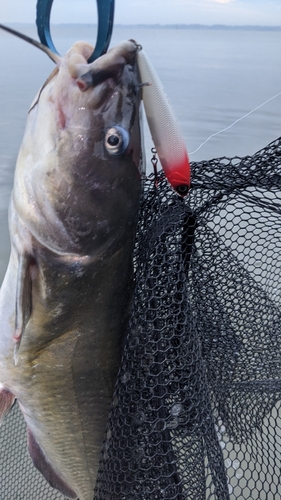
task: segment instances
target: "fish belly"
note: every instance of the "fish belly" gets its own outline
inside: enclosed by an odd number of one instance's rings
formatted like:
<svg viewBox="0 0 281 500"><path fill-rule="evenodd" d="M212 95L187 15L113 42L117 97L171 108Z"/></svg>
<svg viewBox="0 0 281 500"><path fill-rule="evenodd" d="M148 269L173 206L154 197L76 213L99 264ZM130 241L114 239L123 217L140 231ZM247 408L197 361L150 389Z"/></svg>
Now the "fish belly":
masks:
<svg viewBox="0 0 281 500"><path fill-rule="evenodd" d="M32 312L22 336L16 366L14 362L12 349L0 368L0 383L4 384L18 400L27 424L29 440L29 450L35 465L52 485L67 495L68 490L75 493L80 500L93 500L94 491L100 454L121 355L122 340L126 329L131 292L131 265L132 243L107 258L85 265L75 262L70 265L59 258L51 259L50 252L41 252L38 262L38 272L32 283ZM16 275L12 265L9 270L12 279ZM3 292L10 287L7 277Z"/></svg>

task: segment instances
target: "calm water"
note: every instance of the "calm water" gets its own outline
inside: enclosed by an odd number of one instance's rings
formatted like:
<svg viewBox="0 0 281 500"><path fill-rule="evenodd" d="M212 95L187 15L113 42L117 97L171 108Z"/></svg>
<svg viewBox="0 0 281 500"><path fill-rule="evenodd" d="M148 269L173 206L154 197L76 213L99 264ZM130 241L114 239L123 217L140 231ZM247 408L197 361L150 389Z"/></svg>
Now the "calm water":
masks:
<svg viewBox="0 0 281 500"><path fill-rule="evenodd" d="M127 27L115 27L112 44L132 37L141 44L153 62L173 105L181 125L189 152L193 151L209 136L228 126L240 117L281 91L281 32L266 31L190 30L163 29ZM13 172L29 106L36 92L53 68L53 63L40 51L18 39L0 31L0 166L0 283L2 279L9 255L9 242L7 226L7 207L12 186ZM281 95L228 130L213 138L196 153L191 155L192 160L210 159L214 157L252 154L280 135L281 107ZM53 37L59 51L63 53L79 38L95 43L95 28L88 26L72 27L58 26L53 29ZM18 29L36 38L35 28L22 25ZM146 150L149 158L151 145L148 131L146 131Z"/></svg>

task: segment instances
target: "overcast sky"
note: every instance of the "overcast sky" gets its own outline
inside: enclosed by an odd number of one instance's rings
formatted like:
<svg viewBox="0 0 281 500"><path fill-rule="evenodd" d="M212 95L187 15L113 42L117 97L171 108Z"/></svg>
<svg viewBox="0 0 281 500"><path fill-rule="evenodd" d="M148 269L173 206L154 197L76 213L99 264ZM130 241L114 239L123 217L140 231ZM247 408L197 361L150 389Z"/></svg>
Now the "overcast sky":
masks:
<svg viewBox="0 0 281 500"><path fill-rule="evenodd" d="M281 0L115 0L115 22L123 24L173 24L177 23L190 24L197 23L201 24L256 25L281 25ZM52 11L52 23L95 23L97 18L96 13L96 0L54 0ZM24 22L34 23L36 0L0 0L0 23Z"/></svg>

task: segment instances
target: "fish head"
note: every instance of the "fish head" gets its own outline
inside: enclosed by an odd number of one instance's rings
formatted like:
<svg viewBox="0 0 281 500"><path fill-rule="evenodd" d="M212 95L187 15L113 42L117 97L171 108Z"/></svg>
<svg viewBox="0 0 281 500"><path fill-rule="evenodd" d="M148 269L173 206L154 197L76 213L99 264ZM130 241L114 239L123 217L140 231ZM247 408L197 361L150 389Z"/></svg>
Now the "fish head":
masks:
<svg viewBox="0 0 281 500"><path fill-rule="evenodd" d="M13 207L33 236L46 247L57 252L91 253L127 232L136 222L141 186L141 136L139 110L141 97L140 80L136 59L138 47L134 41L125 41L112 49L92 63L86 63L94 48L86 42L77 42L59 62L57 67L34 100L29 113L25 132L17 163L13 196Z"/></svg>

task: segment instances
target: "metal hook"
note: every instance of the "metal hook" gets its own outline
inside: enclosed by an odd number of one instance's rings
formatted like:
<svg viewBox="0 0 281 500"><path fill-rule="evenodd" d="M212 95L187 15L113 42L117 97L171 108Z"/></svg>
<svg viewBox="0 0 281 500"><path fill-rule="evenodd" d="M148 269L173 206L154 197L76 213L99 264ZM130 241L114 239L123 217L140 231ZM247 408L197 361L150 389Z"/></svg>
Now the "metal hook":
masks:
<svg viewBox="0 0 281 500"><path fill-rule="evenodd" d="M152 151L153 157L151 158L151 162L153 166L154 172L154 181L155 187L158 187L158 174L157 167L158 159L156 155L157 153L156 148L152 147L154 148L151 148L151 153Z"/></svg>
<svg viewBox="0 0 281 500"><path fill-rule="evenodd" d="M107 51L112 35L114 15L114 4L115 0L97 0L98 18L98 31L96 45L93 53L87 62L92 62ZM36 15L36 22L38 34L40 41L54 52L58 54L58 52L55 47L52 40L50 30L50 17L53 0L37 0Z"/></svg>

